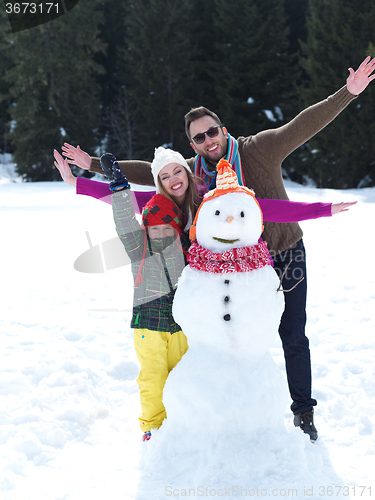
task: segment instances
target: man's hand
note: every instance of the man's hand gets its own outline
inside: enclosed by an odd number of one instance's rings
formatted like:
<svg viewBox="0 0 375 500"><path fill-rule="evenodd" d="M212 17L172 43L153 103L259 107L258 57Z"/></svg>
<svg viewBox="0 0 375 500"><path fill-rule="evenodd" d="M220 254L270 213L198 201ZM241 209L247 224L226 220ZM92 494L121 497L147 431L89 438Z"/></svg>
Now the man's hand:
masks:
<svg viewBox="0 0 375 500"><path fill-rule="evenodd" d="M369 55L361 64L356 72L351 68L349 68L350 75L347 80L347 88L350 93L354 95L359 95L368 85L371 81L375 79L375 75L370 76L373 72L375 68L375 58L371 59Z"/></svg>
<svg viewBox="0 0 375 500"><path fill-rule="evenodd" d="M65 142L62 147L62 151L67 160L68 164L74 164L81 168L85 170L89 170L91 165L91 158L89 154L82 150L78 144L77 148Z"/></svg>
<svg viewBox="0 0 375 500"><path fill-rule="evenodd" d="M54 150L54 154L55 160L54 164L59 171L61 176L64 181L65 182L73 186L74 187L76 187L77 180L75 176L72 174L70 166L68 164L67 160L62 157L57 151L58 150Z"/></svg>

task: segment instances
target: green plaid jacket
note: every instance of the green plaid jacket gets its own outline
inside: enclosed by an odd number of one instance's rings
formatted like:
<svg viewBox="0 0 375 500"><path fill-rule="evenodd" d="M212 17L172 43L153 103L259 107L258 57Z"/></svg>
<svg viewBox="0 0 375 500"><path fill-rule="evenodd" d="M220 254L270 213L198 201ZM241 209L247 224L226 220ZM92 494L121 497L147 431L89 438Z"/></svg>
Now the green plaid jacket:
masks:
<svg viewBox="0 0 375 500"><path fill-rule="evenodd" d="M141 228L136 218L129 189L112 194L112 205L117 234L122 242L131 261L132 273L135 281L143 260L142 273L143 281L134 286L133 305L133 314L130 327L137 329L148 329L158 331L164 331L173 333L182 329L174 320L172 314L172 304L178 280L185 266L184 256L180 246L173 238L165 238L161 240L151 240L147 238L145 229Z"/></svg>

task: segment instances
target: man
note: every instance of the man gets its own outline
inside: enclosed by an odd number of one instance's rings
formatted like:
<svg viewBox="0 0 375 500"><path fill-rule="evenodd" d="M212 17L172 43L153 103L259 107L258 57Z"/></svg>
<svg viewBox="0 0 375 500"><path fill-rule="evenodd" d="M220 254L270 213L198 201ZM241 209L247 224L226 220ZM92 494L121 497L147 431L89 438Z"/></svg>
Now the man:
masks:
<svg viewBox="0 0 375 500"><path fill-rule="evenodd" d="M323 101L307 108L288 123L278 128L263 131L253 136L232 138L216 114L203 107L192 109L185 117L185 129L191 145L197 156L187 160L188 164L208 185L214 180L215 166L222 157L226 157L236 171L239 181L254 190L258 198L288 199L282 178L281 165L286 157L326 126L353 100L361 93L374 78L375 58L367 57L355 72L351 67L346 85ZM292 401L291 409L294 415L294 423L310 436L311 441L317 440L317 432L313 419L313 409L317 402L311 396L311 367L309 342L305 334L306 312L306 274L305 251L302 239L303 232L297 223L281 224L266 222L263 236L274 259L275 269L282 277L282 282L285 298L285 309L280 323L279 332L283 345L288 383ZM154 185L150 163L130 160L120 162L120 167L130 182L143 185ZM90 157L79 148L64 144L63 151L69 162L91 171L103 173L99 159Z"/></svg>

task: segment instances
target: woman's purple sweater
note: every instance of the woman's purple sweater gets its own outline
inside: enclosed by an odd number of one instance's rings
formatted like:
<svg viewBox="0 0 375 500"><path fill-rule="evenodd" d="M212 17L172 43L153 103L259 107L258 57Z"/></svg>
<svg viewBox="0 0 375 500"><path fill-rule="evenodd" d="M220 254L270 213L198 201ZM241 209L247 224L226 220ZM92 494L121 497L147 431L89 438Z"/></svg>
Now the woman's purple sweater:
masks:
<svg viewBox="0 0 375 500"><path fill-rule="evenodd" d="M313 203L295 202L287 200L263 199L256 198L259 204L263 214L263 220L271 222L286 223L331 216L331 203ZM84 178L78 176L77 180L76 193L92 197L111 204L112 193L107 183L99 182ZM132 199L136 214L140 214L144 206L155 193L155 191L131 191Z"/></svg>

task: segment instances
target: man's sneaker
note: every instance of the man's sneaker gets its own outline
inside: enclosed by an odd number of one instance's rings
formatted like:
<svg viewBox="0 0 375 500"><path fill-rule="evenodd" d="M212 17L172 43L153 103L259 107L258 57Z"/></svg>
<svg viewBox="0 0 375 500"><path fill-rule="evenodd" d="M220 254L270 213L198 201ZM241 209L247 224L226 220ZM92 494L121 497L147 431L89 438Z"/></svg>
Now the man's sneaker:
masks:
<svg viewBox="0 0 375 500"><path fill-rule="evenodd" d="M294 425L301 428L304 433L309 434L311 442L315 442L318 437L318 433L313 420L313 411L309 411L307 412L299 413L294 415Z"/></svg>
<svg viewBox="0 0 375 500"><path fill-rule="evenodd" d="M151 439L151 433L149 430L148 432L144 432L143 436L142 437L142 441L147 441Z"/></svg>

